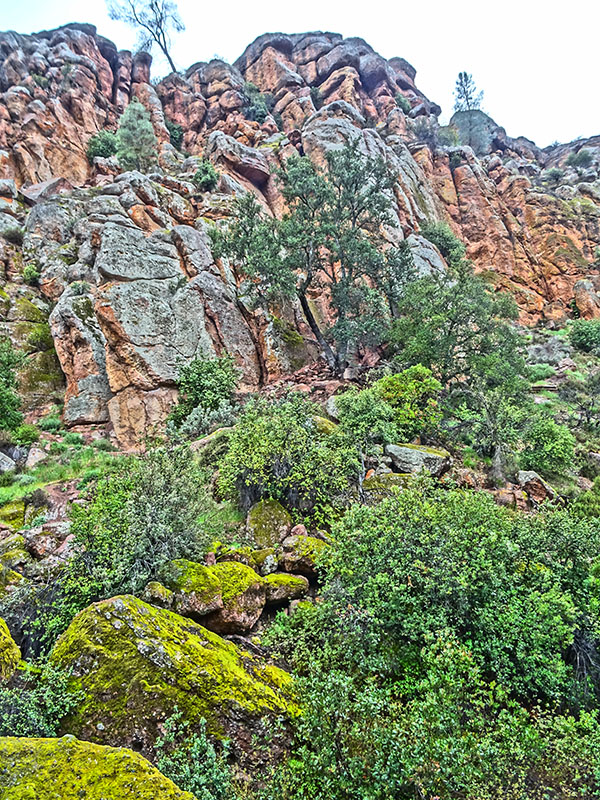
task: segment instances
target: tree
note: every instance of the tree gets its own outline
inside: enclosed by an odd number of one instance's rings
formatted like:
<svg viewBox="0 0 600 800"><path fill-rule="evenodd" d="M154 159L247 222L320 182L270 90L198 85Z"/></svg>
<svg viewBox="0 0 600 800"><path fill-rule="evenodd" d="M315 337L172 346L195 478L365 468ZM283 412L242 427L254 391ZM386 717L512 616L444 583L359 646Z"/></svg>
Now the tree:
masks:
<svg viewBox="0 0 600 800"><path fill-rule="evenodd" d="M465 71L461 71L458 75L454 92L455 98L454 111L471 111L480 109L483 96L483 91L478 91L471 74Z"/></svg>
<svg viewBox="0 0 600 800"><path fill-rule="evenodd" d="M172 71L177 71L169 52L170 46L170 30L177 32L185 31L185 27L178 13L176 4L167 0L112 0L108 5L110 19L125 22L139 31L139 49L149 51L154 44L158 46L168 61Z"/></svg>
<svg viewBox="0 0 600 800"><path fill-rule="evenodd" d="M267 298L297 296L307 322L331 369L337 372L343 371L353 350L379 344L383 340L412 266L412 257L407 244L389 248L381 235L382 225L393 225L391 191L394 181L383 160L363 156L355 139L340 150L327 153L327 170L321 171L307 157L291 156L279 176L288 211L280 221L267 217L251 193L236 201L234 220L225 233L216 234L217 252L233 258ZM329 329L324 329L313 311L310 300L316 291L327 292L334 320Z"/></svg>
<svg viewBox="0 0 600 800"><path fill-rule="evenodd" d="M127 170L138 169L144 172L149 171L156 162L157 152L157 142L151 122L149 113L138 99L133 99L121 117L117 134L117 156L120 166Z"/></svg>
<svg viewBox="0 0 600 800"><path fill-rule="evenodd" d="M22 356L13 349L10 339L0 340L0 429L11 431L16 429L23 422L23 417L19 410L20 406L20 400L16 391L17 384L16 371L23 361Z"/></svg>

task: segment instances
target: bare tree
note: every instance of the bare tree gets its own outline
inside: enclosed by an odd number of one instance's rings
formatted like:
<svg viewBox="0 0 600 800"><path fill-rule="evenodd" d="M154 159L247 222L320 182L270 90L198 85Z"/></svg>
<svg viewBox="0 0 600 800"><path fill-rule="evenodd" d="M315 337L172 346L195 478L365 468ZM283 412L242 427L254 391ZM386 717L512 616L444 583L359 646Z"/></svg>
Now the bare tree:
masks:
<svg viewBox="0 0 600 800"><path fill-rule="evenodd" d="M167 59L173 72L177 71L169 51L171 45L170 38L170 30L181 32L186 29L179 15L176 4L170 0L109 0L108 5L109 14L111 19L124 22L137 29L139 34L139 48L149 51L154 44L158 46Z"/></svg>
<svg viewBox="0 0 600 800"><path fill-rule="evenodd" d="M483 96L483 91L478 92L474 81L471 74L464 71L459 72L454 92L455 98L454 111L471 111L480 109Z"/></svg>

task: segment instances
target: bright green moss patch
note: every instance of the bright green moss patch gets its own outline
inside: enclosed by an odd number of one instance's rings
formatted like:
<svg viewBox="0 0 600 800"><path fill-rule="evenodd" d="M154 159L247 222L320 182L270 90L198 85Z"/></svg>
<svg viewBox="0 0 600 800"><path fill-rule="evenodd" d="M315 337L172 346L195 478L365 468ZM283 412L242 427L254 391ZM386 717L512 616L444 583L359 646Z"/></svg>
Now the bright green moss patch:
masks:
<svg viewBox="0 0 600 800"><path fill-rule="evenodd" d="M268 603L279 603L303 597L307 593L309 585L306 577L284 573L272 573L265 578Z"/></svg>
<svg viewBox="0 0 600 800"><path fill-rule="evenodd" d="M19 648L14 641L4 620L0 617L0 678L6 680L10 678L16 670L21 658L21 653Z"/></svg>
<svg viewBox="0 0 600 800"><path fill-rule="evenodd" d="M253 537L256 544L263 548L271 547L279 544L281 531L289 529L292 521L290 515L276 499L264 499L254 505L248 513L247 524L248 531Z"/></svg>
<svg viewBox="0 0 600 800"><path fill-rule="evenodd" d="M77 740L70 735L60 739L0 738L0 782L2 800L195 800L190 793L181 791L138 753L122 748L105 747Z"/></svg>
<svg viewBox="0 0 600 800"><path fill-rule="evenodd" d="M209 732L221 736L235 736L235 727L266 715L288 716L296 711L282 687L288 687L292 679L284 671L277 670L277 680L265 680L260 674L265 662L240 651L237 647L192 621L170 611L156 608L128 595L96 603L77 615L67 630L57 641L51 655L52 661L72 669L76 685L83 691L84 697L76 713L65 721L63 729L83 738L128 744L137 741L144 751L151 751L156 735L156 724L165 720L176 705L193 725L201 716L206 719ZM227 567L244 567L230 562Z"/></svg>
<svg viewBox="0 0 600 800"><path fill-rule="evenodd" d="M195 593L203 601L207 602L216 595L221 594L221 583L210 567L183 559L179 559L171 563L168 577L166 581L168 588L176 592Z"/></svg>
<svg viewBox="0 0 600 800"><path fill-rule="evenodd" d="M232 561L227 561L216 564L211 569L220 583L223 600L225 604L233 600L241 595L257 583L263 583L263 579L251 568L241 563Z"/></svg>
<svg viewBox="0 0 600 800"><path fill-rule="evenodd" d="M25 506L23 500L15 500L17 501L7 503L0 508L0 522L14 529L18 529L22 527L24 523Z"/></svg>
<svg viewBox="0 0 600 800"><path fill-rule="evenodd" d="M318 432L325 435L329 435L336 431L338 425L332 421L324 417L320 416L315 416L314 419L315 425Z"/></svg>

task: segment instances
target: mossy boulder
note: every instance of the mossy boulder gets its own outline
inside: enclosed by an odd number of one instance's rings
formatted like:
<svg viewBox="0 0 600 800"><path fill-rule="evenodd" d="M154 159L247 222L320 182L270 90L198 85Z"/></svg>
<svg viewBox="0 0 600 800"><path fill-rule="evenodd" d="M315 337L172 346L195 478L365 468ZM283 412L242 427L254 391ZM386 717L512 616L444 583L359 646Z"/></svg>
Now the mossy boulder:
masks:
<svg viewBox="0 0 600 800"><path fill-rule="evenodd" d="M309 583L306 577L299 575L292 575L285 573L271 573L265 579L267 598L267 604L277 604L286 603L292 600L301 598L305 596L309 588Z"/></svg>
<svg viewBox="0 0 600 800"><path fill-rule="evenodd" d="M63 722L63 731L101 744L132 746L146 754L151 754L159 725L178 707L193 729L201 717L206 718L208 731L216 736L231 738L235 755L241 756L259 730L261 717L288 717L298 712L290 698L291 678L287 673L244 651L193 621L165 609L156 608L127 594L93 604L78 614L56 643L51 654L51 661L72 670L74 686L84 693L78 709Z"/></svg>
<svg viewBox="0 0 600 800"><path fill-rule="evenodd" d="M246 632L252 628L259 618L266 603L266 591L265 580L250 567L239 562L231 561L225 561L208 568L219 582L223 604L222 608L209 615L204 622L211 630L226 634Z"/></svg>
<svg viewBox="0 0 600 800"><path fill-rule="evenodd" d="M0 680L8 680L14 674L21 659L21 653L19 648L12 638L9 630L4 620L0 617Z"/></svg>
<svg viewBox="0 0 600 800"><path fill-rule="evenodd" d="M337 430L338 426L335 422L322 416L314 416L314 420L317 431L321 434L327 436L333 433Z"/></svg>
<svg viewBox="0 0 600 800"><path fill-rule="evenodd" d="M276 499L264 499L255 504L248 513L247 522L247 528L249 533L260 548L275 547L286 536L292 524L292 520L290 515Z"/></svg>
<svg viewBox="0 0 600 800"><path fill-rule="evenodd" d="M196 619L223 608L223 601L220 579L214 572L214 568L183 559L179 559L170 563L165 583L168 589L172 590L173 594L172 608L180 614Z"/></svg>
<svg viewBox="0 0 600 800"><path fill-rule="evenodd" d="M291 535L283 541L283 550L279 563L281 568L290 573L299 573L313 578L316 574L316 565L319 557L328 545L325 541L312 536L296 535Z"/></svg>
<svg viewBox="0 0 600 800"><path fill-rule="evenodd" d="M79 741L71 735L58 739L0 737L0 796L6 800L194 800L193 795L178 789L172 781L165 777L140 754L124 748L115 748Z"/></svg>
<svg viewBox="0 0 600 800"><path fill-rule="evenodd" d="M391 445L386 445L385 452L392 460L394 467L398 472L414 474L424 472L436 477L440 476L452 466L452 459L449 451L419 445L405 444Z"/></svg>
<svg viewBox="0 0 600 800"><path fill-rule="evenodd" d="M171 609L173 607L175 595L174 592L166 587L158 581L152 581L145 587L142 598L145 601L153 605L163 608Z"/></svg>
<svg viewBox="0 0 600 800"><path fill-rule="evenodd" d="M196 455L197 460L201 465L214 466L227 452L229 448L229 440L233 429L231 426L218 429L204 437L191 443L190 448Z"/></svg>
<svg viewBox="0 0 600 800"><path fill-rule="evenodd" d="M25 507L23 500L19 500L7 503L0 507L0 523L5 525L14 529L18 529L22 527L24 523Z"/></svg>
<svg viewBox="0 0 600 800"><path fill-rule="evenodd" d="M412 476L409 474L389 472L384 474L374 475L364 480L363 485L363 490L370 500L375 501L379 501L388 496L392 490L405 488Z"/></svg>

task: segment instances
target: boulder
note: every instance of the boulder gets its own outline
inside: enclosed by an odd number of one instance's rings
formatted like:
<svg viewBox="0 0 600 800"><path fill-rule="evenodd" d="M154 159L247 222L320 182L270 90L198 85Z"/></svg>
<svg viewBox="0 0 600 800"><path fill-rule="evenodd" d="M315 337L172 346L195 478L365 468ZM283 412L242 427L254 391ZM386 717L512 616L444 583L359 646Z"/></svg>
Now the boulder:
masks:
<svg viewBox="0 0 600 800"><path fill-rule="evenodd" d="M283 551L279 561L280 567L287 572L294 573L299 573L311 577L316 577L316 563L323 550L328 547L327 542L312 536L290 535L283 542Z"/></svg>
<svg viewBox="0 0 600 800"><path fill-rule="evenodd" d="M287 603L293 600L299 599L305 596L309 588L309 583L306 577L299 575L292 575L285 573L271 573L265 577L267 605Z"/></svg>
<svg viewBox="0 0 600 800"><path fill-rule="evenodd" d="M555 491L539 474L534 471L521 470L518 474L518 482L520 486L532 502L536 505L545 501L555 499L557 495Z"/></svg>
<svg viewBox="0 0 600 800"><path fill-rule="evenodd" d="M285 538L292 524L291 516L276 499L266 499L258 502L249 510L246 523L248 532L252 537L255 543L262 548L266 548L276 546Z"/></svg>
<svg viewBox="0 0 600 800"><path fill-rule="evenodd" d="M252 747L253 735L259 733L261 717L288 717L297 712L288 695L291 679L288 674L243 650L196 623L170 611L153 607L127 594L93 604L78 614L55 644L50 656L51 662L72 670L76 685L83 692L79 705L63 724L63 731L103 744L133 746L144 754L150 754L160 725L171 715L176 705L193 733L201 717L206 719L208 733L231 739L234 756L239 756Z"/></svg>
<svg viewBox="0 0 600 800"><path fill-rule="evenodd" d="M207 627L219 633L229 634L246 632L251 629L258 620L266 602L266 589L264 579L255 572L251 567L236 561L222 561L209 568L219 583L221 592L223 607L208 616L204 622Z"/></svg>
<svg viewBox="0 0 600 800"><path fill-rule="evenodd" d="M21 653L19 648L12 638L9 630L4 620L0 617L0 681L10 679L16 670L21 658Z"/></svg>
<svg viewBox="0 0 600 800"><path fill-rule="evenodd" d="M58 739L0 737L0 784L4 789L2 797L14 799L56 800L60 798L79 798L83 800L194 800L193 795L179 790L173 782L165 777L140 754L124 748L113 748L80 741L70 734Z"/></svg>
<svg viewBox="0 0 600 800"><path fill-rule="evenodd" d="M0 451L0 474L16 469L16 465L15 461L5 454Z"/></svg>
<svg viewBox="0 0 600 800"><path fill-rule="evenodd" d="M410 474L387 472L388 473L376 474L366 478L363 482L363 490L365 494L370 500L378 502L388 496L393 490L404 488L411 477Z"/></svg>
<svg viewBox="0 0 600 800"><path fill-rule="evenodd" d="M450 468L452 461L450 454L445 450L410 444L403 444L399 445L387 445L384 450L391 459L395 469L401 473L409 473L413 474L424 472L436 477L440 476Z"/></svg>
<svg viewBox="0 0 600 800"><path fill-rule="evenodd" d="M171 607L181 615L197 619L224 607L220 581L213 568L191 561L181 559L171 562L168 577L165 582L172 595Z"/></svg>

